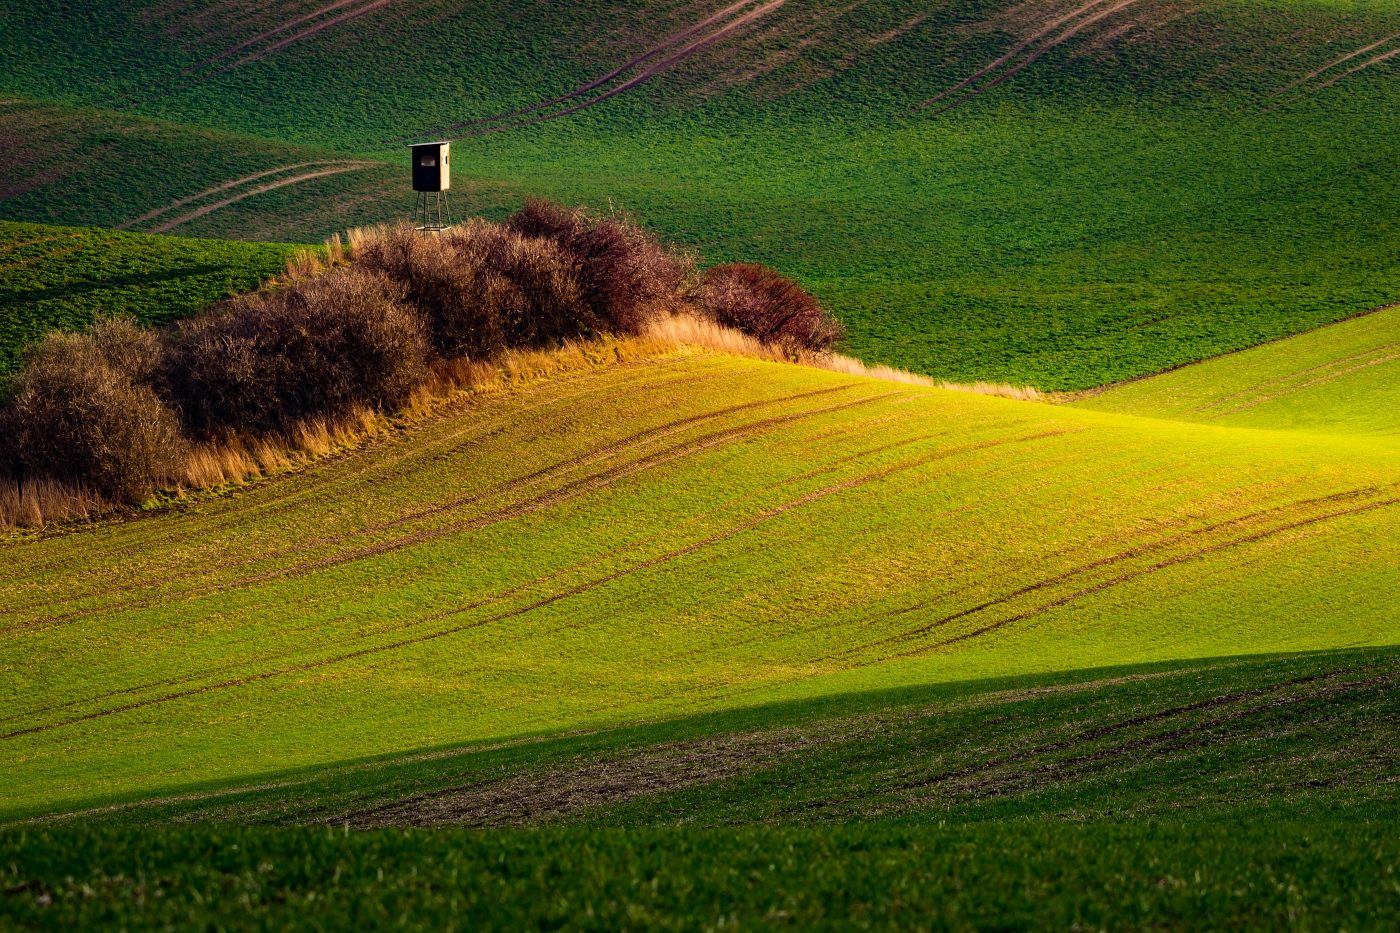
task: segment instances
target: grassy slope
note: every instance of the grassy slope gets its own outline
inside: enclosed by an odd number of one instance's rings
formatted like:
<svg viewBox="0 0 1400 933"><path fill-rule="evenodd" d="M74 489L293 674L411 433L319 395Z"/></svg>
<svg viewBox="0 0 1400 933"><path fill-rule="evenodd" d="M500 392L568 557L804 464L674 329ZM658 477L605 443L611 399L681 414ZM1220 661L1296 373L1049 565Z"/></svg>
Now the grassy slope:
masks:
<svg viewBox="0 0 1400 933"><path fill-rule="evenodd" d="M1219 655L1393 643L1397 561L1396 486L1400 452L1388 438L1329 438L1187 425L915 388L775 364L702 356L615 367L497 397L333 463L178 512L8 547L10 572L0 590L8 736L3 741L13 814L401 750L742 704L915 683Z"/></svg>
<svg viewBox="0 0 1400 933"><path fill-rule="evenodd" d="M1082 408L1239 427L1292 429L1328 433L1400 435L1400 307L1384 311L1105 391L1076 403Z"/></svg>
<svg viewBox="0 0 1400 933"><path fill-rule="evenodd" d="M253 287L284 268L293 246L146 236L93 228L61 227L0 221L0 376L16 368L22 347L52 329L82 329L100 314L127 313L148 324L161 324L193 313L213 301Z"/></svg>
<svg viewBox="0 0 1400 933"><path fill-rule="evenodd" d="M953 378L1031 382L1048 389L1082 389L1283 336L1393 300L1397 142L1374 114L1394 107L1393 58L1274 113L1236 110L1352 49L1395 32L1400 15L1390 1L1358 5L1209 3L1185 10L1149 0L1084 31L1001 85L948 115L895 119L1010 48L1030 27L996 1L931 9L912 0L882 0L839 10L820 0L791 0L759 28L688 62L681 70L563 121L458 142L455 174L485 186L470 196L477 207L501 210L524 190L603 205L611 198L716 259L757 257L800 275L848 321L857 354ZM401 162L393 137L525 105L577 86L695 18L678 3L536 5L513 3L387 7L211 80L133 108L132 113ZM240 21L233 6L213 2L172 17L142 5L15 10L3 24L4 86L17 93L94 105L167 78L277 21L272 8ZM402 195L339 175L325 186L345 209L319 213L313 233L402 210ZM245 235L282 229L283 204L260 196L194 230ZM88 47L52 41L76 16L95 39ZM423 47L471 50L441 55L428 75L419 66ZM327 77L353 64L355 82L328 92Z"/></svg>

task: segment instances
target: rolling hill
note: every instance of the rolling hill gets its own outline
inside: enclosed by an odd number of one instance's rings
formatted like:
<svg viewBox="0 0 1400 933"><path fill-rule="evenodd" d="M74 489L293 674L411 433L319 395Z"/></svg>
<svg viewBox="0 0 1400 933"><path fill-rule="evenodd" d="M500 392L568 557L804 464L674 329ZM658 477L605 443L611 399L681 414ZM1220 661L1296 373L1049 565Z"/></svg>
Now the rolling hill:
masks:
<svg viewBox="0 0 1400 933"><path fill-rule="evenodd" d="M7 679L5 742L11 816L267 775L328 762L780 699L1075 668L1393 643L1397 549L1375 545L1396 539L1400 452L1392 439L1248 431L1174 423L901 385L773 363L686 353L601 369L494 397L281 479L163 514L7 547L10 571L0 591Z"/></svg>

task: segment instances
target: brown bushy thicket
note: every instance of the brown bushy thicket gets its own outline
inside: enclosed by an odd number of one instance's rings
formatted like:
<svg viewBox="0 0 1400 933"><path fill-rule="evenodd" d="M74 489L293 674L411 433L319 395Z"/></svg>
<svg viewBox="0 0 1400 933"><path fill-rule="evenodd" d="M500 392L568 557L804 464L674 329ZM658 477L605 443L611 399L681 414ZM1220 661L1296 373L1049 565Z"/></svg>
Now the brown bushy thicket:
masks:
<svg viewBox="0 0 1400 933"><path fill-rule="evenodd" d="M0 435L5 438L4 454L9 475L79 483L116 502L138 504L179 462L185 445L178 420L150 386L161 360L161 343L156 334L142 330L131 320L118 319L100 323L90 335L51 334L28 351L24 367L13 386L13 397L0 414Z"/></svg>
<svg viewBox="0 0 1400 933"><path fill-rule="evenodd" d="M138 503L162 484L227 472L193 470L192 440L238 446L245 439L293 434L309 420L398 408L435 375L480 364L510 350L549 348L578 337L639 335L657 320L687 309L781 346L824 352L840 335L840 327L805 291L766 267L738 264L710 269L698 289L689 284L692 264L625 218L599 216L531 200L503 225L476 220L432 238L406 227L353 233L348 265L337 237L328 247L329 271L309 253L288 268L288 276L262 290L229 300L162 332L146 331L125 319L106 320L87 335L52 334L30 350L0 412L0 516L43 510L43 501L76 502L69 514L85 514L94 501Z"/></svg>
<svg viewBox="0 0 1400 933"><path fill-rule="evenodd" d="M164 371L168 397L182 412L187 429L203 437L242 432L257 434L283 429L309 416L339 416L359 406L390 407L403 403L427 371L428 345L419 315L403 302L403 286L373 272L348 270L311 278L283 290L252 293L181 324L171 333Z"/></svg>
<svg viewBox="0 0 1400 933"><path fill-rule="evenodd" d="M718 324L736 329L761 341L814 352L826 352L842 338L844 331L839 322L821 307L817 300L798 285L767 266L748 263L734 263L714 266L705 272L700 294L701 304L707 315Z"/></svg>

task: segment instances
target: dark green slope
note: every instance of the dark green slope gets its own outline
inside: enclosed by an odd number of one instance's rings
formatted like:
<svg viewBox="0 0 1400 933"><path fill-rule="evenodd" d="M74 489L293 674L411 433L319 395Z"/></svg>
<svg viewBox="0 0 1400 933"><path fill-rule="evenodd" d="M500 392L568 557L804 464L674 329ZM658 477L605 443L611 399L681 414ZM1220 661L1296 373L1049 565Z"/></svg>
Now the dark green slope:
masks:
<svg viewBox="0 0 1400 933"><path fill-rule="evenodd" d="M253 196L189 223L189 234L316 239L340 227L401 216L407 208L402 142L415 134L453 135L459 210L503 211L530 191L603 208L619 204L712 260L758 258L798 275L846 320L855 354L961 381L984 379L1070 390L1126 379L1318 325L1395 300L1399 143L1387 116L1400 102L1393 75L1400 6L1213 2L1190 8L1155 0L1073 6L895 0L839 5L817 0L748 5L690 34L723 5L514 3L351 4L232 50L323 6L292 1L250 12L226 2L182 6L73 4L11 11L0 23L0 89L98 107L114 123L154 117L280 143L338 159L386 161L394 167L357 169ZM142 185L76 186L56 180L0 200L0 216L31 218L63 194L101 219L140 215L155 201ZM658 53L588 93L514 119L473 123L570 93L651 49ZM169 183L172 200L239 174L231 157L226 170L178 168ZM917 108L1008 54L1005 64L921 110ZM598 98L581 110L521 127L514 124ZM94 40L65 46L58 39L81 24ZM938 109L980 89L950 112Z"/></svg>

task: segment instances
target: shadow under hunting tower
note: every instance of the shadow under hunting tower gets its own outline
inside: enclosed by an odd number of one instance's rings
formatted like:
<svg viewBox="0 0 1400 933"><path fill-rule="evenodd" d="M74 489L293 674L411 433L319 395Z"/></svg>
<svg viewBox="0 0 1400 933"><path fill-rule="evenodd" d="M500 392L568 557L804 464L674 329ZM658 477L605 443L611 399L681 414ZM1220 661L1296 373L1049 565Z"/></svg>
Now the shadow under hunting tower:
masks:
<svg viewBox="0 0 1400 933"><path fill-rule="evenodd" d="M412 186L416 194L414 221L416 230L423 234L438 233L452 226L447 193L450 187L450 141L439 141L412 145Z"/></svg>

